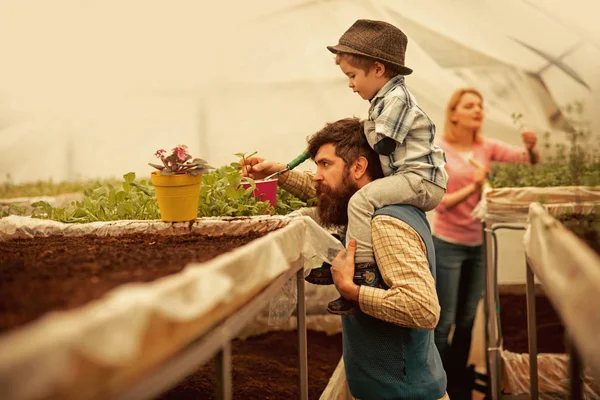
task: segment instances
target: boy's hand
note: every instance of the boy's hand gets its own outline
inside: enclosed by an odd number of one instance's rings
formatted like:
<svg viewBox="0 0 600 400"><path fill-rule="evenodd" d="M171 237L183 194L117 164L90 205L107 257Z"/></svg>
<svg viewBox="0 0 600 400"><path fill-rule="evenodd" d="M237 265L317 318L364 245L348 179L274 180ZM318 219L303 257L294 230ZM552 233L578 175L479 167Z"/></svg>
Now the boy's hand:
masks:
<svg viewBox="0 0 600 400"><path fill-rule="evenodd" d="M348 300L358 302L359 286L354 283L355 264L354 259L356 248L356 240L351 240L348 245L346 251L340 251L332 263L331 271L335 286L339 293Z"/></svg>

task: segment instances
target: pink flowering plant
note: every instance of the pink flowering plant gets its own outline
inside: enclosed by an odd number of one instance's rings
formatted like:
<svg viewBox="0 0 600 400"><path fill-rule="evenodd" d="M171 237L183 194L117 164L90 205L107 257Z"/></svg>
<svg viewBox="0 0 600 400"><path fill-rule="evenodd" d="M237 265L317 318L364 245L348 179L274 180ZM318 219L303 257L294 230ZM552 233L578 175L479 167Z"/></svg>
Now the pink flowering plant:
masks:
<svg viewBox="0 0 600 400"><path fill-rule="evenodd" d="M162 165L150 163L149 165L159 170L160 170L160 175L165 176L188 173L194 176L205 173L214 168L208 165L206 161L200 158L192 158L192 156L188 154L188 149L186 145L178 145L177 147L173 148L171 154L167 155L167 151L163 149L158 150L154 155L162 161Z"/></svg>

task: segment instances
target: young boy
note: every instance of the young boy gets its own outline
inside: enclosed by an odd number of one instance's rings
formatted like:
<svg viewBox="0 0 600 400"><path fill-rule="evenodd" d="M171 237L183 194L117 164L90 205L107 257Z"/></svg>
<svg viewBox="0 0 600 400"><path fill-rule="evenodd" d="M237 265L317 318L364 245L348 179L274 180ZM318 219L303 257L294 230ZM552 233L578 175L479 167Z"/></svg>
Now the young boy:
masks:
<svg viewBox="0 0 600 400"><path fill-rule="evenodd" d="M434 144L435 125L418 105L405 85L403 75L409 75L413 71L404 65L407 37L401 30L386 22L367 20L358 20L340 37L338 45L326 47L336 55L336 63L349 80L349 87L370 103L368 119L365 123L365 134L370 145L379 155L385 177L374 181L362 188L351 198L348 208L349 223L345 240L355 239L357 243L355 258L357 278L364 275L360 270L371 271L374 263L371 238L370 221L375 209L392 204L410 204L424 211L430 211L438 205L445 193L448 177L444 168L445 162L444 152ZM328 312L335 314L352 314L359 311L358 306L340 297L328 305ZM324 267L313 269L305 280L318 284L333 284L328 263Z"/></svg>

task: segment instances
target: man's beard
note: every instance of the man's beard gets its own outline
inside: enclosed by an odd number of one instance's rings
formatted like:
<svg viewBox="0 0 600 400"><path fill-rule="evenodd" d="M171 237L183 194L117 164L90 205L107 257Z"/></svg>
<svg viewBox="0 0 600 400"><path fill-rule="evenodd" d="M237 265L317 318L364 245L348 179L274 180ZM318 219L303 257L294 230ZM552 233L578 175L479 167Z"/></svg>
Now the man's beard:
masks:
<svg viewBox="0 0 600 400"><path fill-rule="evenodd" d="M349 201L352 196L358 189L355 183L350 181L348 171L344 171L340 185L337 189L332 189L321 182L317 185L318 205L318 211L319 217L323 226L328 227L343 225L347 225L348 221L348 212L347 210Z"/></svg>

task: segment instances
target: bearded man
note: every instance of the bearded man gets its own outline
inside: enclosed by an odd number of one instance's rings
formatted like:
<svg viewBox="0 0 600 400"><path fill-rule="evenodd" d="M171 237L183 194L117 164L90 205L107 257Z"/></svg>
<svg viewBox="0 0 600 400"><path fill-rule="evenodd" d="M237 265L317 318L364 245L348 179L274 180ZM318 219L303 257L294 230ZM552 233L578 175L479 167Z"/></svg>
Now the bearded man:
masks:
<svg viewBox="0 0 600 400"><path fill-rule="evenodd" d="M347 250L338 255L328 270L340 295L360 307L361 313L342 315L343 339L343 354L347 381L352 396L361 399L410 399L419 400L446 399L446 376L433 337L433 330L438 322L440 309L435 288L435 256L431 233L424 213L415 207L407 205L392 205L376 210L371 221L373 259L355 263L356 242L349 239ZM347 224L349 216L347 210L348 202L354 193L372 181L383 176L378 154L371 149L365 137L362 122L354 117L328 124L308 140L308 153L317 166L316 174L292 170L278 177L280 186L302 199L318 196L318 222L325 226ZM284 165L259 158L246 159L244 175L259 179L283 169Z"/></svg>

